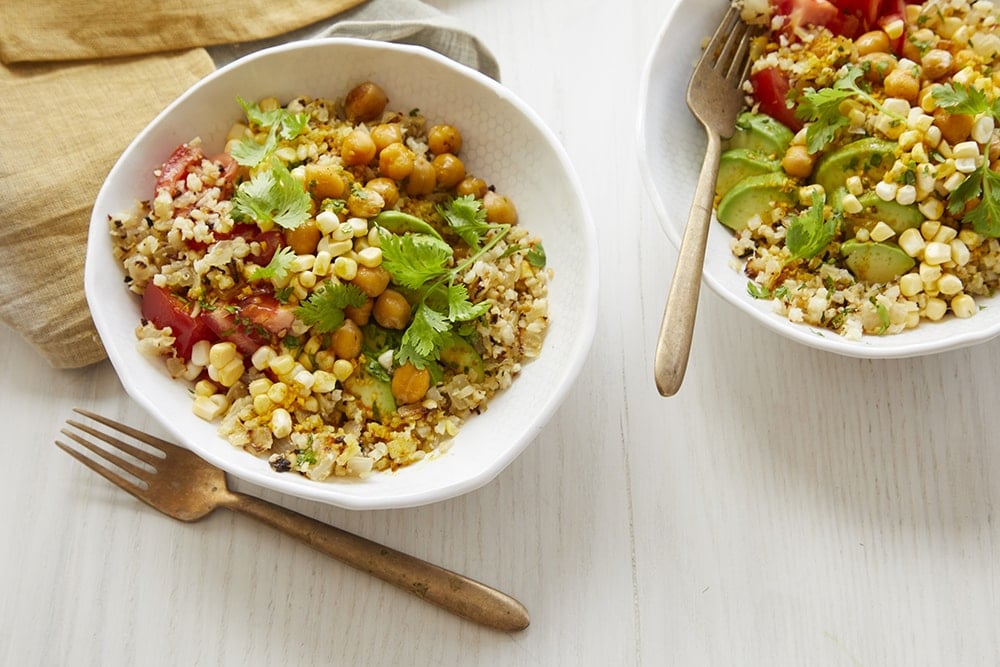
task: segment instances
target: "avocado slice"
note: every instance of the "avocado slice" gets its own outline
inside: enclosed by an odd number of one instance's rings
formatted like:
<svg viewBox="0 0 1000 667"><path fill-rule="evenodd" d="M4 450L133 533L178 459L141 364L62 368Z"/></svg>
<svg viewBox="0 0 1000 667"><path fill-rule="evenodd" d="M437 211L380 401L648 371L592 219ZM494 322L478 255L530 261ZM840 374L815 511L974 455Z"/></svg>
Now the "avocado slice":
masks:
<svg viewBox="0 0 1000 667"><path fill-rule="evenodd" d="M738 116L733 136L728 141L726 148L731 149L741 148L755 151L771 156L783 156L789 145L794 135L789 128L766 114L750 112L743 112Z"/></svg>
<svg viewBox="0 0 1000 667"><path fill-rule="evenodd" d="M797 187L793 181L782 172L776 172L747 177L737 183L720 199L715 215L721 223L737 231L744 229L751 218L773 208L779 204L793 205L798 201Z"/></svg>
<svg viewBox="0 0 1000 667"><path fill-rule="evenodd" d="M482 358L471 343L456 335L452 335L445 346L441 350L439 359L445 366L457 373L465 373L472 383L481 382L485 376Z"/></svg>
<svg viewBox="0 0 1000 667"><path fill-rule="evenodd" d="M859 196L858 200L864 208L860 213L848 216L849 221L852 226L849 232L854 235L860 227L871 229L880 220L892 228L897 235L908 229L918 227L924 222L924 216L915 205L903 205L893 200L889 201L882 200L875 192L866 192Z"/></svg>
<svg viewBox="0 0 1000 667"><path fill-rule="evenodd" d="M344 387L349 393L353 394L366 410L366 415L382 423L391 415L395 413L397 408L395 400L392 394L390 382L373 376L362 364L357 367L354 373L343 382Z"/></svg>
<svg viewBox="0 0 1000 667"><path fill-rule="evenodd" d="M862 242L854 240L849 240L842 243L840 252L845 258L845 263L848 268L857 279L871 283L885 283L893 281L913 268L915 260L893 242Z"/></svg>
<svg viewBox="0 0 1000 667"><path fill-rule="evenodd" d="M724 151L721 155L716 184L716 195L723 195L727 192L738 182L750 176L781 171L780 161L770 157L762 152L746 148L734 148Z"/></svg>
<svg viewBox="0 0 1000 667"><path fill-rule="evenodd" d="M873 137L865 137L828 153L819 159L813 173L813 182L822 186L827 193L831 193L838 188L844 186L848 178L854 174L870 181L877 181L893 165L897 143Z"/></svg>

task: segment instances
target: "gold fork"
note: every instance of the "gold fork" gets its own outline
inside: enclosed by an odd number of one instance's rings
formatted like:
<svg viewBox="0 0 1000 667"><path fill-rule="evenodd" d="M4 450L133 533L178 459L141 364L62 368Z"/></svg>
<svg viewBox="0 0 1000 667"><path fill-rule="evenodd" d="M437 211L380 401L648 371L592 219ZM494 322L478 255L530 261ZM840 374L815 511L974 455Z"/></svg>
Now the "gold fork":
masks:
<svg viewBox="0 0 1000 667"><path fill-rule="evenodd" d="M77 431L64 428L60 431L93 454L118 467L136 479L136 483L63 442L56 440L58 446L83 464L151 506L173 518L188 522L203 518L219 507L248 514L330 556L409 592L450 612L485 626L508 632L522 630L529 625L528 612L521 603L506 594L464 576L299 514L261 499L229 490L224 472L183 448L86 410L75 407L74 411L151 447L159 453L136 446L88 425L70 419L65 423ZM115 451L95 444L75 431L82 432L111 446ZM122 452L145 464L140 466L123 457Z"/></svg>
<svg viewBox="0 0 1000 667"><path fill-rule="evenodd" d="M722 139L732 136L737 116L743 104L744 93L740 89L750 67L749 48L756 33L741 20L737 9L731 6L702 55L690 80L686 98L689 109L706 130L708 144L680 249L656 345L654 361L654 376L660 395L671 396L678 391L683 380L690 351L721 151Z"/></svg>

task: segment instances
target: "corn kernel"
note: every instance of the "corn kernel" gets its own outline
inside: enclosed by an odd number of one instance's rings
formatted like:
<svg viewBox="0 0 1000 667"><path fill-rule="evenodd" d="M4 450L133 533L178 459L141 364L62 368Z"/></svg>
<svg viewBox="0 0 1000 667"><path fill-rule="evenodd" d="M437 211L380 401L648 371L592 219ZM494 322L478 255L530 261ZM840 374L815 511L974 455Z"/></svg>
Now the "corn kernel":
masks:
<svg viewBox="0 0 1000 667"><path fill-rule="evenodd" d="M300 394L307 395L312 389L315 379L313 373L303 367L303 368L293 375L293 381L301 387Z"/></svg>
<svg viewBox="0 0 1000 667"><path fill-rule="evenodd" d="M289 354L283 354L275 357L269 362L268 366L273 372L279 376L288 375L292 370L296 363L295 359Z"/></svg>
<svg viewBox="0 0 1000 667"><path fill-rule="evenodd" d="M883 28L884 30L891 40L895 40L902 36L904 31L905 25L902 19L894 19L886 22Z"/></svg>
<svg viewBox="0 0 1000 667"><path fill-rule="evenodd" d="M332 257L337 257L345 254L349 252L353 249L353 241L349 240L336 241L332 241L323 249Z"/></svg>
<svg viewBox="0 0 1000 667"><path fill-rule="evenodd" d="M352 239L354 235L353 232L353 227L350 221L345 221L339 225L330 232L330 239L333 241L339 242Z"/></svg>
<svg viewBox="0 0 1000 667"><path fill-rule="evenodd" d="M270 429L275 438L284 438L289 436L292 431L292 423L291 416L288 411L283 408L278 408L273 411L270 420Z"/></svg>
<svg viewBox="0 0 1000 667"><path fill-rule="evenodd" d="M863 184L861 178L855 174L846 179L845 185L849 193L856 196L862 194L863 190Z"/></svg>
<svg viewBox="0 0 1000 667"><path fill-rule="evenodd" d="M335 276L343 280L348 281L353 280L357 274L358 263L354 259L344 256L336 258L333 263L333 272Z"/></svg>
<svg viewBox="0 0 1000 667"><path fill-rule="evenodd" d="M312 390L317 393L328 393L337 388L337 377L332 373L322 370L318 370L313 374L314 380Z"/></svg>
<svg viewBox="0 0 1000 667"><path fill-rule="evenodd" d="M916 202L917 196L916 186L907 184L898 188L895 198L896 202L902 205L907 206Z"/></svg>
<svg viewBox="0 0 1000 667"><path fill-rule="evenodd" d="M920 225L920 231L923 238L929 242L932 241L940 229L941 225L940 221L934 220L928 220Z"/></svg>
<svg viewBox="0 0 1000 667"><path fill-rule="evenodd" d="M205 397L213 395L216 391L217 387L213 382L204 379L197 382L194 387L194 392L195 396L203 396Z"/></svg>
<svg viewBox="0 0 1000 667"><path fill-rule="evenodd" d="M960 172L956 172L952 174L944 181L943 186L946 192L952 192L955 190L964 182L966 175Z"/></svg>
<svg viewBox="0 0 1000 667"><path fill-rule="evenodd" d="M308 412L315 413L319 411L319 402L315 396L309 396L303 400L300 407L304 410Z"/></svg>
<svg viewBox="0 0 1000 667"><path fill-rule="evenodd" d="M924 307L924 316L931 321L938 321L942 319L946 313L948 305L946 301L936 297L928 298Z"/></svg>
<svg viewBox="0 0 1000 667"><path fill-rule="evenodd" d="M366 267L372 268L380 266L382 262L382 252L380 248L376 247L366 247L358 253L358 263Z"/></svg>
<svg viewBox="0 0 1000 667"><path fill-rule="evenodd" d="M316 225L323 235L330 235L341 225L341 221L337 215L331 211L324 210L316 216Z"/></svg>
<svg viewBox="0 0 1000 667"><path fill-rule="evenodd" d="M245 370L243 360L237 357L233 359L223 367L217 369L218 381L225 387L232 387L242 376ZM216 368L214 365L209 368Z"/></svg>
<svg viewBox="0 0 1000 667"><path fill-rule="evenodd" d="M336 358L335 354L326 350L320 350L315 355L315 362L317 370L328 371L326 372L332 371Z"/></svg>
<svg viewBox="0 0 1000 667"><path fill-rule="evenodd" d="M251 356L251 364L258 370L263 370L269 367L270 362L278 355L273 348L265 345L257 349Z"/></svg>
<svg viewBox="0 0 1000 667"><path fill-rule="evenodd" d="M981 144L987 144L992 138L993 132L995 128L995 122L992 115L983 113L976 117L970 134L973 140Z"/></svg>
<svg viewBox="0 0 1000 667"><path fill-rule="evenodd" d="M944 212L944 205L942 201L935 197L929 197L918 204L918 210L923 214L925 219L939 221Z"/></svg>
<svg viewBox="0 0 1000 667"><path fill-rule="evenodd" d="M923 282L918 274L912 273L908 273L900 277L899 282L900 293L906 297L914 296L923 291Z"/></svg>
<svg viewBox="0 0 1000 667"><path fill-rule="evenodd" d="M855 214L859 213L863 210L863 206L855 195L851 194L846 194L842 199L841 204L844 211L849 214Z"/></svg>
<svg viewBox="0 0 1000 667"><path fill-rule="evenodd" d="M945 273L938 279L937 286L940 293L946 296L952 296L956 295L964 289L964 286L960 278L959 278L953 274Z"/></svg>
<svg viewBox="0 0 1000 667"><path fill-rule="evenodd" d="M957 231L955 228L945 225L941 225L937 232L931 240L935 242L944 243L950 243L957 235Z"/></svg>
<svg viewBox="0 0 1000 667"><path fill-rule="evenodd" d="M936 283L942 274L941 266L929 264L926 262L921 262L918 268L918 273L924 285L924 289L926 290L930 287L936 289Z"/></svg>
<svg viewBox="0 0 1000 667"><path fill-rule="evenodd" d="M859 227L855 233L855 240L862 242L868 242L870 239L870 232L867 228Z"/></svg>
<svg viewBox="0 0 1000 667"><path fill-rule="evenodd" d="M876 185L875 190L877 196L884 201L891 201L895 199L898 189L899 189L897 184L889 182L881 181Z"/></svg>
<svg viewBox="0 0 1000 667"><path fill-rule="evenodd" d="M338 359L333 363L332 371L337 380L343 381L350 377L354 370L353 364L349 361L345 359Z"/></svg>
<svg viewBox="0 0 1000 667"><path fill-rule="evenodd" d="M930 241L924 249L924 254L923 259L925 263L932 265L939 265L951 260L951 249L949 244L935 241Z"/></svg>
<svg viewBox="0 0 1000 667"><path fill-rule="evenodd" d="M265 393L253 397L253 407L256 414L261 415L267 414L273 409L274 405L273 401Z"/></svg>
<svg viewBox="0 0 1000 667"><path fill-rule="evenodd" d="M282 404L286 399L288 395L288 385L283 382L276 382L267 391L266 396L272 401L277 404Z"/></svg>
<svg viewBox="0 0 1000 667"><path fill-rule="evenodd" d="M273 383L267 378L257 378L249 383L248 390L250 396L255 397L259 395L266 394Z"/></svg>
<svg viewBox="0 0 1000 667"><path fill-rule="evenodd" d="M352 230L352 236L357 237L366 236L368 232L368 221L362 218L355 217L348 220Z"/></svg>
<svg viewBox="0 0 1000 667"><path fill-rule="evenodd" d="M332 261L332 255L327 251L321 251L316 254L315 260L311 269L314 274L318 276L324 276L328 275Z"/></svg>
<svg viewBox="0 0 1000 667"><path fill-rule="evenodd" d="M204 367L209 364L209 354L211 347L210 341L206 340L200 340L192 346L190 361L199 366Z"/></svg>
<svg viewBox="0 0 1000 667"><path fill-rule="evenodd" d="M206 421L212 421L220 416L226 408L216 400L213 399L215 395L211 396L196 396L192 404L192 412L200 418Z"/></svg>
<svg viewBox="0 0 1000 667"><path fill-rule="evenodd" d="M896 234L895 230L883 221L878 221L873 229L871 230L870 235L871 240L878 242L882 242L891 238Z"/></svg>
<svg viewBox="0 0 1000 667"><path fill-rule="evenodd" d="M961 240L961 239L957 238L948 243L951 249L951 261L955 263L956 266L965 266L971 259L971 253L967 245Z"/></svg>
<svg viewBox="0 0 1000 667"><path fill-rule="evenodd" d="M209 361L210 365L220 369L227 365L238 356L236 345L230 341L224 341L212 345L209 352Z"/></svg>
<svg viewBox="0 0 1000 667"><path fill-rule="evenodd" d="M317 282L317 275L310 270L306 270L298 274L297 278L299 285L307 289L313 288Z"/></svg>
<svg viewBox="0 0 1000 667"><path fill-rule="evenodd" d="M970 317L976 313L976 307L975 300L968 294L962 293L953 297L950 303L951 309L955 316L963 319Z"/></svg>
<svg viewBox="0 0 1000 667"><path fill-rule="evenodd" d="M927 129L924 136L924 143L931 148L936 148L940 144L942 136L940 128L935 125L933 125Z"/></svg>
<svg viewBox="0 0 1000 667"><path fill-rule="evenodd" d="M910 150L916 146L921 140L921 134L919 131L910 129L905 131L899 136L898 143L903 150Z"/></svg>

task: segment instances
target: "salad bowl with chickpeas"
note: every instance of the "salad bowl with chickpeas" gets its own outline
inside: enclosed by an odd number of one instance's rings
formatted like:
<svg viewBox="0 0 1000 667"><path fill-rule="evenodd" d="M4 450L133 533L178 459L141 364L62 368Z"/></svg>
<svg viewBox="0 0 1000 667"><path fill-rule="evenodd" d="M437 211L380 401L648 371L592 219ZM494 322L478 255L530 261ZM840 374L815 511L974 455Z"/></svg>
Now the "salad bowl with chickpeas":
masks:
<svg viewBox="0 0 1000 667"><path fill-rule="evenodd" d="M497 83L423 49L349 40L320 40L266 50L218 71L163 112L123 155L98 198L92 224L87 286L95 321L124 384L185 443L228 471L284 491L356 508L410 506L447 497L487 482L519 453L555 408L589 347L596 300L592 229L571 168L556 141L527 108ZM566 219L555 225L547 205L551 185L573 200ZM285 75L318 60L332 63L326 80ZM555 178L543 186L527 176L539 160Z"/></svg>
<svg viewBox="0 0 1000 667"><path fill-rule="evenodd" d="M744 87L747 103L722 154L704 279L729 301L776 332L813 347L857 357L906 357L984 342L1000 333L1000 313L989 307L1000 284L1000 193L997 171L1000 94L995 73L1000 62L1000 11L994 3L962 0L926 0L920 4L890 0L749 0L740 3L743 20L761 26ZM656 50L647 65L640 130L644 174L670 238L679 238L679 228L664 204L694 180L698 164L677 165L676 154L661 156L655 146L687 142L685 111L663 95L670 76L684 77L666 64L666 54ZM675 38L694 53L700 48L693 38L681 38L679 20L711 30L714 10L682 2L660 36L662 49Z"/></svg>

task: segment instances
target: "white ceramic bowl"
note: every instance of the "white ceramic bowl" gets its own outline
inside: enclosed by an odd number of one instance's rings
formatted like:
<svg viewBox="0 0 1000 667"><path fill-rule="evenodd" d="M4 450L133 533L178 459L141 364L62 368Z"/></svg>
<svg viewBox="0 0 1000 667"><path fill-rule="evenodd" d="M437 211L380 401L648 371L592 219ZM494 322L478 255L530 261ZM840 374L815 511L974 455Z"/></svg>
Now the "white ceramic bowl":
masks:
<svg viewBox="0 0 1000 667"><path fill-rule="evenodd" d="M539 117L511 92L489 78L427 49L361 40L325 39L298 42L254 53L207 76L158 115L129 146L108 175L94 206L88 242L85 288L92 315L112 363L128 393L184 445L235 476L280 492L354 509L397 508L431 503L470 491L490 481L529 445L564 397L589 352L596 321L598 283L595 230L575 173L561 146ZM336 97L363 80L375 80L387 91L392 109L420 108L429 121L451 122L460 128L464 136L463 159L470 170L488 179L516 201L521 223L541 236L554 277L550 284L550 328L540 358L528 364L510 389L497 396L483 414L469 419L446 452L394 473L376 474L365 480L312 481L294 473L273 473L267 462L228 444L216 434L216 426L193 416L187 385L169 378L159 360L145 358L137 351L134 330L140 318L139 300L125 289L122 270L112 257L106 217L152 196L153 172L177 145L199 135L207 147L222 148L228 127L242 114L236 100L275 96L284 101L299 95Z"/></svg>
<svg viewBox="0 0 1000 667"><path fill-rule="evenodd" d="M655 206L664 231L675 247L679 247L707 143L704 130L686 107L685 94L693 68L701 53L702 40L713 33L727 7L726 1L679 0L668 16L647 60L641 80L637 138L640 167L646 188ZM960 319L949 317L938 323L923 322L917 327L892 336L866 336L860 341L850 341L827 330L788 321L784 316L774 313L771 301L754 299L747 293L747 276L731 267L730 233L713 219L704 266L704 282L725 300L776 333L808 346L848 356L867 358L900 358L924 355L981 343L1000 334L1000 297L977 298L978 305L985 307L972 318Z"/></svg>

